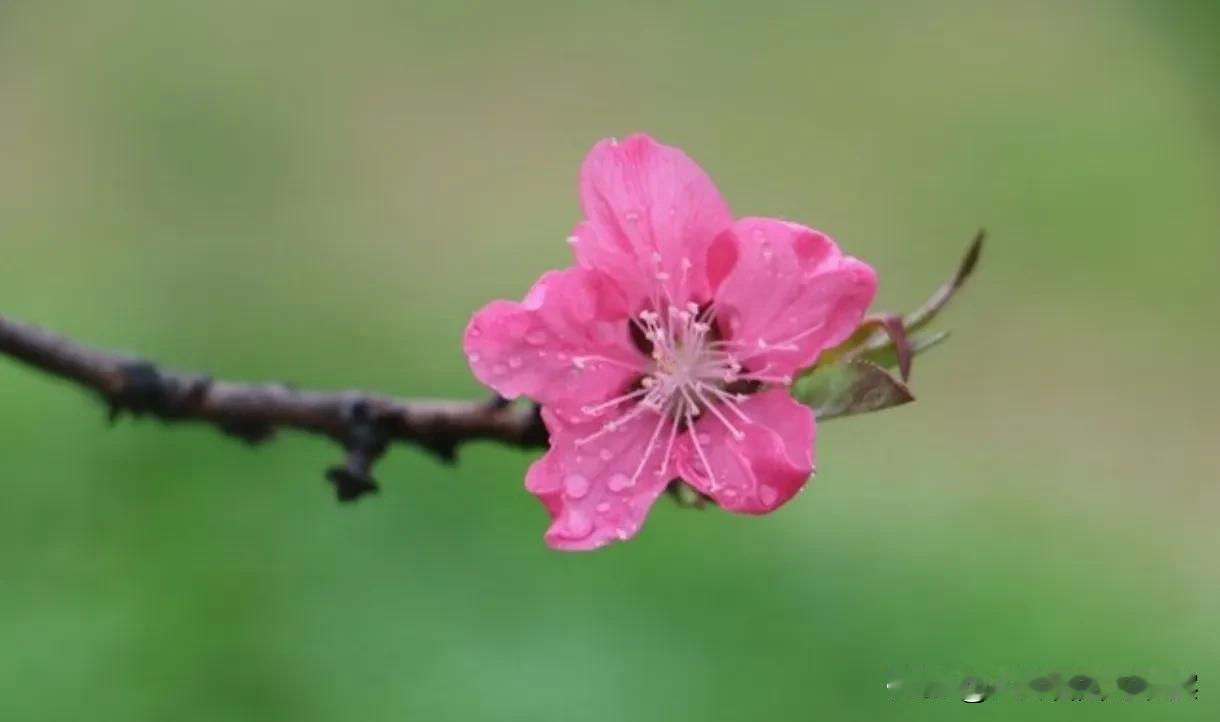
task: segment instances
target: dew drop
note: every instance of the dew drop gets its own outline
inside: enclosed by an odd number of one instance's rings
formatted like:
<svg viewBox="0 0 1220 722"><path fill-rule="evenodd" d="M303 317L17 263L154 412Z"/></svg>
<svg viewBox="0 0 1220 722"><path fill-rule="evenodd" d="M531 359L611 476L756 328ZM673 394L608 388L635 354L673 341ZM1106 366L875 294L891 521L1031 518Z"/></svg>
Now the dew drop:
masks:
<svg viewBox="0 0 1220 722"><path fill-rule="evenodd" d="M472 337L477 337L481 336L482 332L481 328L477 327L470 328L469 335Z"/></svg>
<svg viewBox="0 0 1220 722"><path fill-rule="evenodd" d="M569 512L567 524L568 530L573 537L578 538L582 538L588 535L592 531L593 525L591 519L583 512L577 510L573 510Z"/></svg>
<svg viewBox="0 0 1220 722"><path fill-rule="evenodd" d="M613 453L609 448L604 448L599 451L599 457L604 461L610 461L613 457Z"/></svg>
<svg viewBox="0 0 1220 722"><path fill-rule="evenodd" d="M769 507L776 503L778 496L777 490L773 487L767 485L763 485L758 488L758 495L760 500L764 505Z"/></svg>
<svg viewBox="0 0 1220 722"><path fill-rule="evenodd" d="M476 363L480 361L481 357L477 352L472 352L468 354L468 359L470 363Z"/></svg>
<svg viewBox="0 0 1220 722"><path fill-rule="evenodd" d="M610 477L607 483L609 489L613 492L619 492L631 487L634 483L632 479L625 474L619 473Z"/></svg>
<svg viewBox="0 0 1220 722"><path fill-rule="evenodd" d="M578 499L583 497L589 492L589 482L586 477L576 473L565 476L563 480L563 486L566 494L573 499Z"/></svg>
<svg viewBox="0 0 1220 722"><path fill-rule="evenodd" d="M696 440L699 445L707 445L711 443L711 436L705 433L701 433L696 436Z"/></svg>
<svg viewBox="0 0 1220 722"><path fill-rule="evenodd" d="M523 359L520 357L511 357L509 360L509 366L514 369L519 368L523 365Z"/></svg>
<svg viewBox="0 0 1220 722"><path fill-rule="evenodd" d="M526 334L525 338L528 343L536 346L544 344L549 339L546 333L540 330L533 330Z"/></svg>
<svg viewBox="0 0 1220 722"><path fill-rule="evenodd" d="M492 369L492 372L497 375L501 375L507 372L507 368L504 364L495 364Z"/></svg>
<svg viewBox="0 0 1220 722"><path fill-rule="evenodd" d="M608 512L611 508L611 504L608 502L600 502L595 508L598 513L604 513Z"/></svg>

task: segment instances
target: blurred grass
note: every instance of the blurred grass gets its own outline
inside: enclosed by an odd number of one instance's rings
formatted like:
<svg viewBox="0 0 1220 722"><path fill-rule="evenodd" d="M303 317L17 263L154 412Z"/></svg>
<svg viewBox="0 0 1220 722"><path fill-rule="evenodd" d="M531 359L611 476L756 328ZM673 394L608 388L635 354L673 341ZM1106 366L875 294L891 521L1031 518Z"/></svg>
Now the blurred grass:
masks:
<svg viewBox="0 0 1220 722"><path fill-rule="evenodd" d="M1199 671L1204 699L1187 705L985 705L993 719L1206 719L1218 639L1216 384L1211 380L1220 184L1215 11L1209 3L1035 2L558 4L15 2L0 7L0 310L91 341L218 374L431 395L479 394L463 365L457 339L468 313L492 297L520 295L541 269L567 263L563 238L576 217L575 168L595 138L643 129L687 149L711 172L738 213L786 215L823 228L880 270L883 307L906 309L943 280L979 224L993 231L980 274L943 320L956 336L918 362L914 406L821 428L819 479L783 512L760 520L659 508L638 540L594 555L560 556L542 547L543 511L519 486L528 456L486 446L470 447L456 470L400 449L382 466L383 495L353 508L337 508L319 477L336 450L300 437L254 452L200 431L129 422L105 434L100 408L75 391L0 362L0 445L8 491L0 512L0 719L591 719L955 719L954 704L887 705L882 685L893 670Z"/></svg>

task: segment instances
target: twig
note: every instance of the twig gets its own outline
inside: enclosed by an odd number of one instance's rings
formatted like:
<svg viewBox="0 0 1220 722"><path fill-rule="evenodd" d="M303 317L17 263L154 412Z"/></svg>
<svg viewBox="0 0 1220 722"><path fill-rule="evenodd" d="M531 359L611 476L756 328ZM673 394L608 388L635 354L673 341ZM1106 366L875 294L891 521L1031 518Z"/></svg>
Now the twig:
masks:
<svg viewBox="0 0 1220 722"><path fill-rule="evenodd" d="M88 347L36 327L0 316L0 352L35 368L95 391L107 405L112 422L124 414L152 416L166 423L193 422L211 424L225 434L255 445L271 440L279 429L295 429L328 437L345 448L346 462L326 471L339 499L347 502L378 489L371 470L393 441L421 446L447 462L454 462L459 445L469 440L490 440L521 448L545 448L548 438L535 405L509 404L497 396L489 401L405 399L359 390L329 392L292 388L283 384L252 384L212 379L208 376L166 370L146 361Z"/></svg>

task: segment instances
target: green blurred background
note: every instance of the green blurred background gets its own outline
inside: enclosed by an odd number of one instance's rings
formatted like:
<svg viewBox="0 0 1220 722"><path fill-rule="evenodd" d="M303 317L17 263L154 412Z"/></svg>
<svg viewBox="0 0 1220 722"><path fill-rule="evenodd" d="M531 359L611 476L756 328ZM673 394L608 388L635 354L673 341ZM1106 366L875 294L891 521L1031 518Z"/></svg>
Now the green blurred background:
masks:
<svg viewBox="0 0 1220 722"><path fill-rule="evenodd" d="M465 318L490 298L520 296L542 269L567 264L566 234L578 215L574 176L595 139L643 129L690 152L712 174L737 213L793 217L825 230L880 271L879 306L900 311L918 303L949 274L977 226L993 232L978 275L941 321L955 336L915 364L916 405L821 427L819 477L795 503L764 519L659 507L637 540L590 555L555 554L541 543L545 512L520 484L531 456L485 444L468 446L454 469L411 449L396 449L380 467L381 496L339 507L320 475L339 455L329 443L295 435L254 451L205 430L127 421L107 432L100 406L80 392L0 358L0 720L688 720L1215 719L1210 686L1220 663L1217 491L1220 141L1220 6L1213 2L1084 1L546 3L258 2L3 2L0 20L0 311L100 345L219 375L435 396L480 395L458 347ZM1199 702L1125 704L891 702L884 683L1004 673L1202 675Z"/></svg>

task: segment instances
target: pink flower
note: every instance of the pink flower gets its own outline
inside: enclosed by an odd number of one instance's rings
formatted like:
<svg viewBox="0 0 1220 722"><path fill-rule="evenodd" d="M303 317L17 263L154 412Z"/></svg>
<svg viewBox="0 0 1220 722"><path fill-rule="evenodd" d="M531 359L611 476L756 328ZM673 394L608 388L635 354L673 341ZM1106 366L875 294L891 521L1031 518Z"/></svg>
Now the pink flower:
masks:
<svg viewBox="0 0 1220 722"><path fill-rule="evenodd" d="M553 519L544 539L555 549L586 550L635 536L653 503L673 479L681 478L731 513L769 513L793 497L813 474L814 415L787 392L795 374L813 364L821 351L845 340L856 328L875 293L875 274L868 265L844 255L827 235L797 224L769 218L734 218L709 177L684 153L642 134L621 141L605 140L593 147L580 172L580 196L585 217L570 236L577 265L544 274L521 302L495 301L473 315L463 344L475 377L508 398L527 396L540 403L551 449L528 470L525 487L540 499Z"/></svg>

